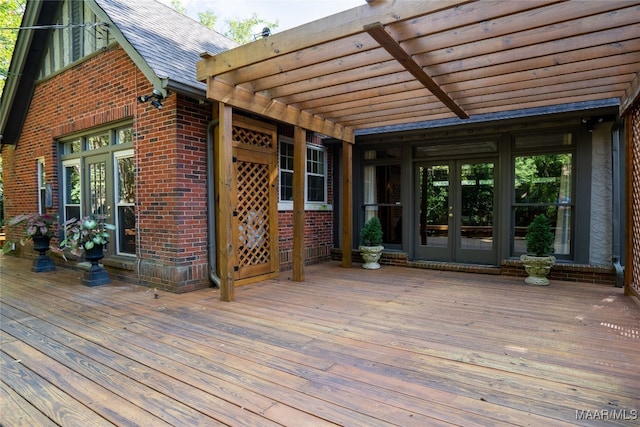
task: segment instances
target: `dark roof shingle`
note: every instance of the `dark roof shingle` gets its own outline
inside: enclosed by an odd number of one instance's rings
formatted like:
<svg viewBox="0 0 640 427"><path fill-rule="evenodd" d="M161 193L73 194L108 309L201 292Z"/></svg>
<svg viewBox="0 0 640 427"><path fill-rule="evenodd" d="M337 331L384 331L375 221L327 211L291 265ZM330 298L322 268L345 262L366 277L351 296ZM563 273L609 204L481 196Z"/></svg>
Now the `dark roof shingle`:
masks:
<svg viewBox="0 0 640 427"><path fill-rule="evenodd" d="M121 32L127 40L159 78L167 78L171 81L198 89L204 89L204 84L196 81L196 64L200 59L200 54L204 52L219 53L237 46L236 42L163 4L153 0L95 0Z"/></svg>

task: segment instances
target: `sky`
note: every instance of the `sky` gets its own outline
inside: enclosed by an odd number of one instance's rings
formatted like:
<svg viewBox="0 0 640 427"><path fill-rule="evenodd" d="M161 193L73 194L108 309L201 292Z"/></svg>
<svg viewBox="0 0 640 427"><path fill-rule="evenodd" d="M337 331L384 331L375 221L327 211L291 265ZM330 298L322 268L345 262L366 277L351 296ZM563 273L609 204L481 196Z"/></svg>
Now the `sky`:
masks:
<svg viewBox="0 0 640 427"><path fill-rule="evenodd" d="M273 34L355 7L366 4L366 0L180 0L187 10L187 15L197 20L197 13L207 10L212 10L218 18L216 29L220 30L220 25L229 19L236 20L248 18L255 12L259 18L271 22L278 21L278 27L271 30ZM163 3L171 5L171 0L159 0Z"/></svg>

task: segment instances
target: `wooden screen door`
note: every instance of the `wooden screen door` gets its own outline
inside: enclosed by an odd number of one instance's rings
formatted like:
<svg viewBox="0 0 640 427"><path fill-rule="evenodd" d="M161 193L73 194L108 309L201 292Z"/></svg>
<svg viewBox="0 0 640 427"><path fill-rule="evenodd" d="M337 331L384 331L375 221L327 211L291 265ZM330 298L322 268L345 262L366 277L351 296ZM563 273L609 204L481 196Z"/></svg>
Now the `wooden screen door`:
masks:
<svg viewBox="0 0 640 427"><path fill-rule="evenodd" d="M279 269L277 193L277 132L275 127L245 118L233 116L233 145L235 194L233 198L236 203L234 213L232 233L236 250L236 266L234 276L236 286L276 276Z"/></svg>

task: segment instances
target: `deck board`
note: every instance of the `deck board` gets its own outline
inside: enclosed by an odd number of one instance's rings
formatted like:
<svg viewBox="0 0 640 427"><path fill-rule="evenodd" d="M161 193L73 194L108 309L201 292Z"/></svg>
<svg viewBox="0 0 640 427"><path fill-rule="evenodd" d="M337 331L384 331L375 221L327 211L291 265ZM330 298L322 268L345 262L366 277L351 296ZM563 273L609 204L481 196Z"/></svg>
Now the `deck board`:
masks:
<svg viewBox="0 0 640 427"><path fill-rule="evenodd" d="M632 418L640 409L640 304L620 289L591 284L554 281L550 287L525 286L516 278L384 266L380 271L364 271L357 265L346 269L333 262L305 268L305 282L292 282L289 271L275 279L236 288L236 302L221 302L219 290L207 289L179 295L161 292L156 300L150 288L117 282L91 289L80 284L81 271L63 268L49 273L32 273L28 261L2 255L0 259L1 367L2 425L148 425L317 426L321 425L378 426L638 425L633 419L576 419L577 411L623 411Z"/></svg>

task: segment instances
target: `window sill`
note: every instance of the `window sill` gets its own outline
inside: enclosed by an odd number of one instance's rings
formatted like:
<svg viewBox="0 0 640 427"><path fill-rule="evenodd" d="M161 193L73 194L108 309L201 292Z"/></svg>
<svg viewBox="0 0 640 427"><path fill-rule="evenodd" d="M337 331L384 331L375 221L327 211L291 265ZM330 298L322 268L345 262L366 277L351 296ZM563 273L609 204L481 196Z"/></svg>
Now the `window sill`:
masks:
<svg viewBox="0 0 640 427"><path fill-rule="evenodd" d="M333 207L332 204L320 203L305 203L305 211L333 211ZM293 202L278 202L278 211L293 211Z"/></svg>

